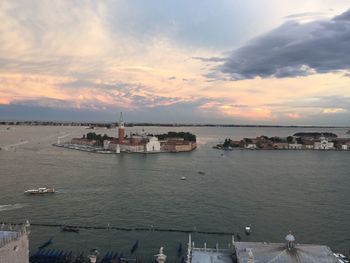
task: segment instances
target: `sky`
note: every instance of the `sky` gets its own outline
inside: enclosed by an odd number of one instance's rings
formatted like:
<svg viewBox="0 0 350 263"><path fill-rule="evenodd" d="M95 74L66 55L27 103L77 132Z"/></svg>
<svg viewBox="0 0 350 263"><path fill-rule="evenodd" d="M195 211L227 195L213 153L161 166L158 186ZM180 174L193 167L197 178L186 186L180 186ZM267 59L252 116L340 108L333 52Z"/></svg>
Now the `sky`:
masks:
<svg viewBox="0 0 350 263"><path fill-rule="evenodd" d="M350 4L348 0L147 0L1 0L0 8L0 120L110 121L117 121L122 110L125 122L182 123L260 124L275 125L321 125L350 126Z"/></svg>

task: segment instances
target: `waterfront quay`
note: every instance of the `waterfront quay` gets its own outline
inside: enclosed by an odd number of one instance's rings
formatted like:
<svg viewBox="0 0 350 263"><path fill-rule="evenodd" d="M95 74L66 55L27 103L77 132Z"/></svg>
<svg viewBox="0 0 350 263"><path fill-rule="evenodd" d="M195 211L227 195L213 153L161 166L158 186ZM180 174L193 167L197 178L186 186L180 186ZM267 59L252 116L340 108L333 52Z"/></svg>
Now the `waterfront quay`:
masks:
<svg viewBox="0 0 350 263"><path fill-rule="evenodd" d="M236 241L235 239L236 235L232 234L230 243L225 247L219 247L218 242L214 247L207 247L206 241L202 246L195 243L192 239L193 232L188 232L188 241L186 245L178 244L175 255L169 257L166 255L171 249L167 247L160 246L158 253L150 253L150 255L139 254L138 251L142 245L142 241L137 240L133 243L128 251L116 251L112 249L106 252L102 252L95 248L78 253L69 250L65 250L55 247L53 238L52 237L43 243L35 250L29 253L29 236L32 225L28 222L19 225L2 223L0 231L0 263L92 263L151 262L166 263L164 262L185 263L252 263L256 262L263 263L273 262L280 263L308 262L329 263L349 263L347 256L340 253L334 253L328 246L313 244L303 244L297 243L294 235L290 232L285 238L283 243L253 242L241 242L240 238ZM61 229L68 229L67 225L66 227ZM41 224L32 224L37 226Z"/></svg>

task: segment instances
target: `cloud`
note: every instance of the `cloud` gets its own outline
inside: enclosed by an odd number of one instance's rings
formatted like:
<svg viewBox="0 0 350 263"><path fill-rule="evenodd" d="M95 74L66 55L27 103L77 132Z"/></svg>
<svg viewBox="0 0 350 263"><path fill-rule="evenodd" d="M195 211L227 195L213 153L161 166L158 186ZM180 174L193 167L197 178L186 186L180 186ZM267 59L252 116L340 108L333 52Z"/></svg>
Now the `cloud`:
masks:
<svg viewBox="0 0 350 263"><path fill-rule="evenodd" d="M192 59L199 60L203 62L223 62L227 60L226 58L218 57L201 57L195 56L197 57L192 57Z"/></svg>
<svg viewBox="0 0 350 263"><path fill-rule="evenodd" d="M304 12L302 13L293 14L283 17L286 19L306 17L312 17L325 15L325 13L321 12Z"/></svg>
<svg viewBox="0 0 350 263"><path fill-rule="evenodd" d="M219 68L222 72L228 74L234 79L252 79L257 77L266 78L274 77L278 78L302 76L306 76L318 73L324 73L342 71L347 72L350 68L350 9L344 13L329 20L321 20L302 24L295 21L289 21L274 30L252 40L240 48L232 52L225 63Z"/></svg>
<svg viewBox="0 0 350 263"><path fill-rule="evenodd" d="M305 108L311 108L319 110L320 108L323 113L336 113L346 111L350 111L350 97L348 96L343 96L337 95L339 96L317 96L300 99L297 101L286 101L279 105L278 104L274 105L270 105L273 106L282 107Z"/></svg>
<svg viewBox="0 0 350 263"><path fill-rule="evenodd" d="M289 118L293 119L297 119L301 118L300 114L298 113L288 113L285 115Z"/></svg>
<svg viewBox="0 0 350 263"><path fill-rule="evenodd" d="M346 112L346 110L342 108L327 108L323 109L322 113L329 114L341 113Z"/></svg>

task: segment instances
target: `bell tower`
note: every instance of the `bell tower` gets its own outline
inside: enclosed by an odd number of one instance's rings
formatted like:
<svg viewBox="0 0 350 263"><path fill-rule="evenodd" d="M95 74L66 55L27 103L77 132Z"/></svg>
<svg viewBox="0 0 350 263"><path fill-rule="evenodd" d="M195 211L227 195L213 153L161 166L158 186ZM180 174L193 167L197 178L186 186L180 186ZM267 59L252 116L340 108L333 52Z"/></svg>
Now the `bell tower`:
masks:
<svg viewBox="0 0 350 263"><path fill-rule="evenodd" d="M123 119L123 115L121 111L120 114L120 116L118 128L118 140L119 144L123 142L125 135L125 131Z"/></svg>

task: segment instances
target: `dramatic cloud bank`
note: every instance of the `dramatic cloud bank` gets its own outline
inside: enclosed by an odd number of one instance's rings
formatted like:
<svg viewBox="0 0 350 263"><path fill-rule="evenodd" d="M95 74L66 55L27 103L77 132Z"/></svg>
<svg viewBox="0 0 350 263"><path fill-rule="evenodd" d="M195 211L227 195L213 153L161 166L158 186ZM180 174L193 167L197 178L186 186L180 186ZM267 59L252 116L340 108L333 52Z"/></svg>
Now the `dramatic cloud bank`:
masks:
<svg viewBox="0 0 350 263"><path fill-rule="evenodd" d="M350 121L350 74L348 70L350 66L350 11L340 14L349 8L348 0L308 0L301 3L294 0L219 0L189 1L139 0L131 1L109 0L0 0L0 119L102 120L116 120L119 111L123 111L128 121L171 122L253 123L276 124L334 124L343 125L345 119Z"/></svg>
<svg viewBox="0 0 350 263"><path fill-rule="evenodd" d="M350 9L342 14L329 20L314 21L307 23L301 23L294 21L287 22L278 28L252 40L242 47L232 52L220 69L222 72L227 73L234 79L250 79L258 77L265 78L274 77L279 78L301 76L306 76L317 73L324 73L342 71L347 72L350 68Z"/></svg>

